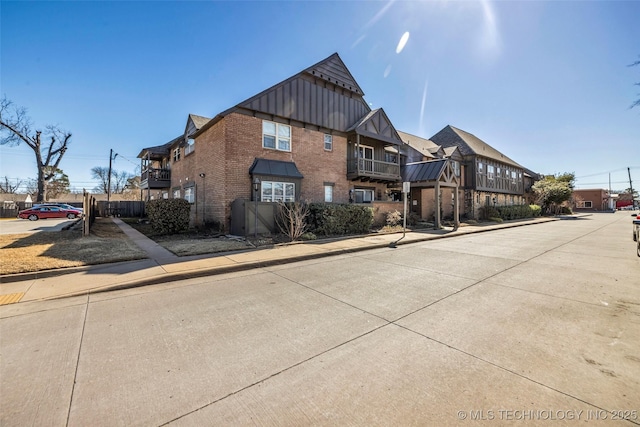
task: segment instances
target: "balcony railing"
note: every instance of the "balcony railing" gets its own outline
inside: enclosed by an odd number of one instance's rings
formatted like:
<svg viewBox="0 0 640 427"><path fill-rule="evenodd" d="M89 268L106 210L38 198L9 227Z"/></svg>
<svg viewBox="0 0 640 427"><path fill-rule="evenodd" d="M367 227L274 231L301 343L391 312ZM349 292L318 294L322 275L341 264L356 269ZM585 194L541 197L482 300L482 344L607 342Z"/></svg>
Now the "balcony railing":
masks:
<svg viewBox="0 0 640 427"><path fill-rule="evenodd" d="M362 158L351 158L353 159L348 159L347 170L348 179L363 178L368 178L374 180L393 181L397 181L401 179L400 170L400 166L396 163L387 162Z"/></svg>
<svg viewBox="0 0 640 427"><path fill-rule="evenodd" d="M145 189L149 188L151 189L166 188L170 187L171 179L171 171L168 169L150 168L143 171L141 175L141 188Z"/></svg>

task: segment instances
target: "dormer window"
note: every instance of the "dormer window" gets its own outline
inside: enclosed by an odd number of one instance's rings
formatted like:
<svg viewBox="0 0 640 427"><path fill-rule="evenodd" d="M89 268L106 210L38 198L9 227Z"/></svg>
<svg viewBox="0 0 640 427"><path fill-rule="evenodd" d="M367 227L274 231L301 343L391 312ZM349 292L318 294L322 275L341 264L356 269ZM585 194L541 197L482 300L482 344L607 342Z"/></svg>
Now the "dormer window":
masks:
<svg viewBox="0 0 640 427"><path fill-rule="evenodd" d="M189 138L188 141L187 145L185 147L185 151L184 155L186 156L195 151L195 141L193 138Z"/></svg>

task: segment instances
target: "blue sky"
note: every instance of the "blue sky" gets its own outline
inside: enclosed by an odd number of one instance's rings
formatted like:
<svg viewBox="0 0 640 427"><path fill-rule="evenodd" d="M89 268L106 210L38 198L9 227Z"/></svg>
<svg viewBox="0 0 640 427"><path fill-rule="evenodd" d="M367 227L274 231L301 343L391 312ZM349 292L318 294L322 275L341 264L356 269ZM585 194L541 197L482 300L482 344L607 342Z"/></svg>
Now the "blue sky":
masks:
<svg viewBox="0 0 640 427"><path fill-rule="evenodd" d="M141 148L163 144L184 131L188 113L211 117L337 52L360 85L373 109L382 106L397 129L429 138L448 124L470 132L529 169L545 174L576 172L578 188L607 188L610 175L613 189L628 189L628 166L636 188L640 187L640 108L628 108L640 95L640 66L627 66L640 58L640 1L346 1L128 2L0 1L0 93L27 109L36 125L57 124L73 133L72 142L60 165L75 189L92 189L97 183L89 174L93 166L108 166L110 148L119 154L113 168L134 172ZM36 178L35 157L27 147L0 147L0 178ZM398 44L406 32L408 39L402 50Z"/></svg>

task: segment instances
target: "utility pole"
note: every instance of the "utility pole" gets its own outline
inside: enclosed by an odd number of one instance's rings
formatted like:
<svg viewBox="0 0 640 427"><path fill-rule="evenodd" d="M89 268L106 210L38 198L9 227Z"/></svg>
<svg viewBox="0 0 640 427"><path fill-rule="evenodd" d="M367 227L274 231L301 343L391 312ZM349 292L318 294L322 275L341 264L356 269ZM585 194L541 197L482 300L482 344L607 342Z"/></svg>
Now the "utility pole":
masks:
<svg viewBox="0 0 640 427"><path fill-rule="evenodd" d="M631 195L632 205L635 209L636 205L634 196L634 192L631 178L630 169L628 166L628 172L630 189Z"/></svg>
<svg viewBox="0 0 640 427"><path fill-rule="evenodd" d="M107 201L110 202L111 184L112 165L112 161L116 158L118 154L116 152L114 157L113 149L110 149L109 162L108 176L107 191Z"/></svg>

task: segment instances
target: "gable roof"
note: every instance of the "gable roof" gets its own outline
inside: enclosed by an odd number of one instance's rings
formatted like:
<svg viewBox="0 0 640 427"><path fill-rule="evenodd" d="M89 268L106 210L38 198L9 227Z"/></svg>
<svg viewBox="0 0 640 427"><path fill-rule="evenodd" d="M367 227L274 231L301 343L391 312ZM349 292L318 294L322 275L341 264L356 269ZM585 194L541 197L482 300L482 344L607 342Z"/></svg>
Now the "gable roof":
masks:
<svg viewBox="0 0 640 427"><path fill-rule="evenodd" d="M450 147L455 146L459 149L460 153L464 156L474 155L481 156L520 168L523 168L519 164L503 154L472 134L456 128L452 126L448 125L429 139L444 147Z"/></svg>
<svg viewBox="0 0 640 427"><path fill-rule="evenodd" d="M387 142L396 145L401 145L403 142L395 128L382 108L371 111L346 130L348 132L355 131L358 135L366 136Z"/></svg>
<svg viewBox="0 0 640 427"><path fill-rule="evenodd" d="M343 132L372 110L363 99L363 92L337 53L330 56L306 69L218 114L192 136L197 136L231 113L240 112L251 114L261 113L268 116L286 119L317 126L321 128Z"/></svg>
<svg viewBox="0 0 640 427"><path fill-rule="evenodd" d="M184 135L184 143L186 144L188 139L193 137L193 135L205 125L211 119L193 114L189 114L185 128Z"/></svg>
<svg viewBox="0 0 640 427"><path fill-rule="evenodd" d="M438 157L438 153L442 148L433 142L433 141L404 132L398 130L398 133L404 143L422 155L426 157L434 159Z"/></svg>
<svg viewBox="0 0 640 427"><path fill-rule="evenodd" d="M210 119L210 118L205 117L193 114L189 114L189 116L188 120L192 120L191 121L194 125L196 129L199 129L203 127Z"/></svg>
<svg viewBox="0 0 640 427"><path fill-rule="evenodd" d="M179 136L166 143L161 145L143 148L136 158L146 158L147 154L151 159L156 159L161 158L169 152L171 146L177 142L182 141L185 135L179 135Z"/></svg>

